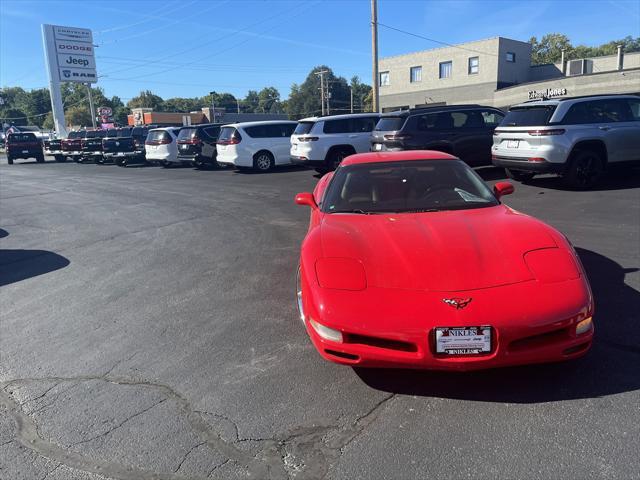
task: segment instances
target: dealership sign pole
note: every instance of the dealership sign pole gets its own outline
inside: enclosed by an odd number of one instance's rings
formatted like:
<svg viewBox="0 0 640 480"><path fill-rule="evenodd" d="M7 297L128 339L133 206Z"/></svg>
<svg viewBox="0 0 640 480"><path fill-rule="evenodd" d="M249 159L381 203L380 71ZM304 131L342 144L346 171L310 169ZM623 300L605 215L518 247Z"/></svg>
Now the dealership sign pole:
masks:
<svg viewBox="0 0 640 480"><path fill-rule="evenodd" d="M60 85L62 81L88 84L97 82L97 77L92 34L91 30L73 27L67 27L43 24L42 31L46 65L48 76L53 118L57 135L61 138L67 136L63 105Z"/></svg>

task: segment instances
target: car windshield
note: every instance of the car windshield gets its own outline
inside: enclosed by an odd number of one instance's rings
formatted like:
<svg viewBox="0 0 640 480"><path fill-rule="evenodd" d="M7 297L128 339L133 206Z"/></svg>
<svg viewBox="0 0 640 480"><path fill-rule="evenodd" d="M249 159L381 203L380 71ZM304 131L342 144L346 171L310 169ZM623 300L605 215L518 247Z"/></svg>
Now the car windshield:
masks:
<svg viewBox="0 0 640 480"><path fill-rule="evenodd" d="M123 128L118 131L118 137L122 138L131 136L131 129L129 128Z"/></svg>
<svg viewBox="0 0 640 480"><path fill-rule="evenodd" d="M233 127L222 127L220 133L218 137L218 142L227 142L231 140L236 132L236 129Z"/></svg>
<svg viewBox="0 0 640 480"><path fill-rule="evenodd" d="M357 213L361 214L376 213L410 213L481 208L498 205L498 201L483 181L469 166L458 160L411 160L405 161L356 164L338 168L332 179L325 198L322 203L322 211L326 213Z"/></svg>
<svg viewBox="0 0 640 480"><path fill-rule="evenodd" d="M293 134L296 135L303 135L308 134L311 130L314 124L314 122L299 122L296 127Z"/></svg>
<svg viewBox="0 0 640 480"><path fill-rule="evenodd" d="M501 127L512 126L542 126L547 125L556 107L552 105L524 107L515 107L509 110L500 125Z"/></svg>
<svg viewBox="0 0 640 480"><path fill-rule="evenodd" d="M108 129L106 133L106 137L116 137L118 132L117 129Z"/></svg>
<svg viewBox="0 0 640 480"><path fill-rule="evenodd" d="M34 142L36 141L36 138L34 134L30 133L14 133L9 136L9 140L11 143Z"/></svg>
<svg viewBox="0 0 640 480"><path fill-rule="evenodd" d="M375 127L374 131L396 131L401 129L404 124L406 117L381 117Z"/></svg>
<svg viewBox="0 0 640 480"><path fill-rule="evenodd" d="M146 141L149 142L159 142L170 138L169 134L167 133L163 130L151 130L148 135Z"/></svg>
<svg viewBox="0 0 640 480"><path fill-rule="evenodd" d="M185 128L181 129L178 135L178 140L191 140L196 137L197 132L197 128Z"/></svg>

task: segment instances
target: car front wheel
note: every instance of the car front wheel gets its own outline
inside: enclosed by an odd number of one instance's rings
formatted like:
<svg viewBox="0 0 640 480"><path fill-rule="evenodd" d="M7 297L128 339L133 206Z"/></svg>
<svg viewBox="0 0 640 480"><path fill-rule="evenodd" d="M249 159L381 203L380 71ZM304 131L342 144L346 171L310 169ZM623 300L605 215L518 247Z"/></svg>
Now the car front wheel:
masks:
<svg viewBox="0 0 640 480"><path fill-rule="evenodd" d="M7 161L9 165L13 165L13 158L9 157L7 157Z"/></svg>

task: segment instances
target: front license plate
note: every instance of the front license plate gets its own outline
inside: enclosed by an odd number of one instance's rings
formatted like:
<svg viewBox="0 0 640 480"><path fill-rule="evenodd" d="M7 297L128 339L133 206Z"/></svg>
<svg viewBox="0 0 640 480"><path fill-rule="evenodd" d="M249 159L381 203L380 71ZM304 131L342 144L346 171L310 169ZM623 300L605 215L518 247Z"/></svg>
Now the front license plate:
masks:
<svg viewBox="0 0 640 480"><path fill-rule="evenodd" d="M508 140L507 143L507 148L518 148L519 146L519 140Z"/></svg>
<svg viewBox="0 0 640 480"><path fill-rule="evenodd" d="M125 155L124 152L118 152L117 151L116 156L123 156Z"/></svg>
<svg viewBox="0 0 640 480"><path fill-rule="evenodd" d="M487 353L491 351L491 327L486 326L480 327L440 327L436 328L436 353L440 354L457 355L463 355Z"/></svg>
<svg viewBox="0 0 640 480"><path fill-rule="evenodd" d="M27 154L30 152L27 150L23 150L22 152L23 154Z"/></svg>
<svg viewBox="0 0 640 480"><path fill-rule="evenodd" d="M378 151L382 150L382 144L378 143L377 143L375 144L374 145L374 150Z"/></svg>

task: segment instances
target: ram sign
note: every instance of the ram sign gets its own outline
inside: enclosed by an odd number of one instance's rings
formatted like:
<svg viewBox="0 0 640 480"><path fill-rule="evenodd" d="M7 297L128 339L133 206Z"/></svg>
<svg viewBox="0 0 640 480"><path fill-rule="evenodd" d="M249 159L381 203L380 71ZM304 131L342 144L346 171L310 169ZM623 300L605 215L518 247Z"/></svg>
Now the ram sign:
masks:
<svg viewBox="0 0 640 480"><path fill-rule="evenodd" d="M97 82L97 77L92 34L91 30L82 28L45 25L45 34L44 41L47 52L53 50L56 54L49 57L50 65L53 74L57 74L60 81L69 82L92 83Z"/></svg>

